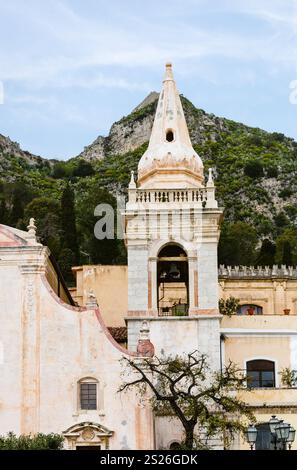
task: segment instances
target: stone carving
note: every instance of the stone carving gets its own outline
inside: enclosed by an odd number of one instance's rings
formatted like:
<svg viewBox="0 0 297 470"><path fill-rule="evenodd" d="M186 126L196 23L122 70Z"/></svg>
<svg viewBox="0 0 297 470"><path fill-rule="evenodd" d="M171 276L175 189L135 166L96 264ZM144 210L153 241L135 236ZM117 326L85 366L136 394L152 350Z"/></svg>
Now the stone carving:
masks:
<svg viewBox="0 0 297 470"><path fill-rule="evenodd" d="M91 428L87 428L82 431L82 437L85 441L89 441L94 439L95 435L95 433Z"/></svg>

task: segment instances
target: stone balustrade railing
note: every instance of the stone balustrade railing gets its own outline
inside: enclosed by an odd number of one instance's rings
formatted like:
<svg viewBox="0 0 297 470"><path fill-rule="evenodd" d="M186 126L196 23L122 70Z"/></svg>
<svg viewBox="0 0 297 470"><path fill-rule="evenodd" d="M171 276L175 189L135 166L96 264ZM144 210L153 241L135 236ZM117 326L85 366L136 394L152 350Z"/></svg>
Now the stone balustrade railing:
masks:
<svg viewBox="0 0 297 470"><path fill-rule="evenodd" d="M179 189L147 189L129 188L129 204L139 204L149 206L162 204L189 205L197 207L201 207L217 208L217 202L215 199L215 190L214 186L211 187L203 186L201 188Z"/></svg>
<svg viewBox="0 0 297 470"><path fill-rule="evenodd" d="M218 272L220 278L226 278L276 278L297 278L297 267L289 266L282 265L282 266L275 265L271 267L238 266L233 267L229 266L220 265Z"/></svg>

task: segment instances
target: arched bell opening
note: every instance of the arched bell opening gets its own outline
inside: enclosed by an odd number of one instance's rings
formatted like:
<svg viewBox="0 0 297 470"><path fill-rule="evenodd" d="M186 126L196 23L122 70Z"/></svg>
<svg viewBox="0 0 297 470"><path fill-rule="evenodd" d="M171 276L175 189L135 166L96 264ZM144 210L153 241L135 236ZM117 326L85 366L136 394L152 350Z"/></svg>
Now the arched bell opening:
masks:
<svg viewBox="0 0 297 470"><path fill-rule="evenodd" d="M184 316L188 315L189 303L189 279L188 258L186 252L178 244L170 244L162 248L158 255L157 266L157 294L158 312L159 316Z"/></svg>

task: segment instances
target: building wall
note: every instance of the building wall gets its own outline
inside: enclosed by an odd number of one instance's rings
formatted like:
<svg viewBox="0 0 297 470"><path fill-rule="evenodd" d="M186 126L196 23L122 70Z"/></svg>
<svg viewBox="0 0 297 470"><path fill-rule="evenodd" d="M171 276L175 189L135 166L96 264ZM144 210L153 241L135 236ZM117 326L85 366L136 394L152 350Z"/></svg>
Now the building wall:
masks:
<svg viewBox="0 0 297 470"><path fill-rule="evenodd" d="M251 303L259 305L263 308L263 314L272 315L282 314L285 309L290 309L290 314L297 314L297 279L278 279L274 278L260 279L235 279L229 278L231 279L219 279L220 293L220 297L225 299L231 296L238 298L241 304L247 304Z"/></svg>
<svg viewBox="0 0 297 470"><path fill-rule="evenodd" d="M216 317L210 318L206 316L200 318L188 317L181 317L145 318L149 321L150 331L150 338L155 347L155 353L160 356L164 355L169 356L181 355L198 350L202 354L207 354L209 361L209 365L218 370L220 366L220 350L219 346L220 328L220 318ZM130 350L136 350L138 334L143 318L135 319L129 323L128 334L128 342Z"/></svg>
<svg viewBox="0 0 297 470"><path fill-rule="evenodd" d="M116 344L107 331L99 311L76 308L63 303L56 295L45 277L47 252L45 247L30 247L31 250L21 247L2 250L0 246L0 341L2 357L0 363L0 435L10 431L26 434L40 432L49 433L53 432L62 433L75 424L86 422L98 423L113 432L109 445L111 449L154 449L152 414L148 406L140 404L134 393L119 394L118 389L124 379L121 374L123 370L121 360L128 353ZM79 410L78 380L88 377L98 380L99 406L97 410ZM66 447L71 443L65 442Z"/></svg>
<svg viewBox="0 0 297 470"><path fill-rule="evenodd" d="M73 268L74 275L76 276L76 289L69 289L75 301L81 306L86 305L89 291L92 290L96 298L106 326L112 326L116 327L125 326L124 318L127 312L128 306L128 289L127 266L107 266L97 265L95 266L84 266Z"/></svg>
<svg viewBox="0 0 297 470"><path fill-rule="evenodd" d="M148 250L145 244L144 245L128 246L128 310L137 312L139 311L144 312L148 310Z"/></svg>

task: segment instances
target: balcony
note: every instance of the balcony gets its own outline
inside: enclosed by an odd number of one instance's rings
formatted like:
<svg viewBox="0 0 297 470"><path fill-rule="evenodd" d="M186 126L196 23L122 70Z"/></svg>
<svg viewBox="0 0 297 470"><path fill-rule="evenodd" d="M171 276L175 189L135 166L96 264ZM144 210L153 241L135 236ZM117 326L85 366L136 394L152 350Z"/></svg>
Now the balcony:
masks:
<svg viewBox="0 0 297 470"><path fill-rule="evenodd" d="M215 199L215 188L212 187L203 186L199 188L171 189L145 189L129 188L129 199L127 208L132 208L142 206L149 207L153 207L161 205L165 207L172 207L172 204L183 207L208 208L217 208L217 202Z"/></svg>

